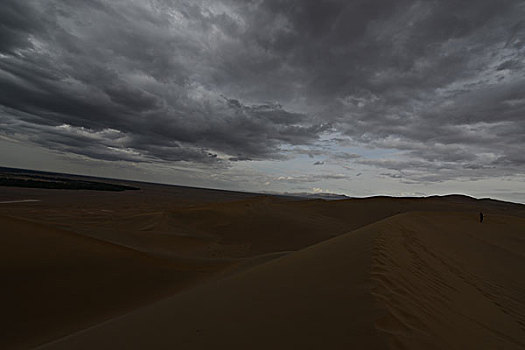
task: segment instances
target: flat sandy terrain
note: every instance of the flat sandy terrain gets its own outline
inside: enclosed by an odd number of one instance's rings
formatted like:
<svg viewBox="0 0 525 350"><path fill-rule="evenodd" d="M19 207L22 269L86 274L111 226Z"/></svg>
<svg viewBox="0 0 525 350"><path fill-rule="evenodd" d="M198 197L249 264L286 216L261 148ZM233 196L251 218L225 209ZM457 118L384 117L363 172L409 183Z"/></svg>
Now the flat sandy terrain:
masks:
<svg viewBox="0 0 525 350"><path fill-rule="evenodd" d="M525 205L455 196L424 198L392 198L382 197L333 201L297 199L159 185L133 183L142 190L117 192L0 187L0 266L3 286L0 290L3 317L0 349L25 349L37 347L44 349L199 349L222 348L239 349L352 348L435 349L525 348ZM485 213L485 221L479 224L479 211Z"/></svg>

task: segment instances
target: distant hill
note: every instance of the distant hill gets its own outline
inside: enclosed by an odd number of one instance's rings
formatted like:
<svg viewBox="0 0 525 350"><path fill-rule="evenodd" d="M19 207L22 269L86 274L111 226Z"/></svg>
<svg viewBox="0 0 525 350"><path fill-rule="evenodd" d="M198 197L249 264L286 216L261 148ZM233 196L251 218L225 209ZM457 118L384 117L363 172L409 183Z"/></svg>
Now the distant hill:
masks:
<svg viewBox="0 0 525 350"><path fill-rule="evenodd" d="M264 192L271 195L281 195L291 197L296 197L306 199L314 199L335 200L350 199L351 197L342 194L328 193L319 193L297 192L291 192L293 193L287 192L282 193L270 192Z"/></svg>

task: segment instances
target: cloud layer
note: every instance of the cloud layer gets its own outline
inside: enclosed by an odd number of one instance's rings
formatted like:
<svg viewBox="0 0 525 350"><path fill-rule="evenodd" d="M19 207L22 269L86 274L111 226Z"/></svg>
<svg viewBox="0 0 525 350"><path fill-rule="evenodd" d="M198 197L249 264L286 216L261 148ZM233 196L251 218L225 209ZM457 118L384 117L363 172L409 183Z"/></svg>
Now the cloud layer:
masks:
<svg viewBox="0 0 525 350"><path fill-rule="evenodd" d="M294 147L335 160L343 151L343 143L355 147L397 150L395 157L370 159L356 155L346 160L381 169L385 176L418 182L432 182L453 179L525 175L525 13L525 4L520 0L483 1L290 0L232 0L70 1L4 0L0 17L0 124L2 133L60 151L108 161L153 162L181 161L221 168L233 162L290 158ZM329 151L321 145L326 141L333 143ZM319 159L314 165L325 166Z"/></svg>

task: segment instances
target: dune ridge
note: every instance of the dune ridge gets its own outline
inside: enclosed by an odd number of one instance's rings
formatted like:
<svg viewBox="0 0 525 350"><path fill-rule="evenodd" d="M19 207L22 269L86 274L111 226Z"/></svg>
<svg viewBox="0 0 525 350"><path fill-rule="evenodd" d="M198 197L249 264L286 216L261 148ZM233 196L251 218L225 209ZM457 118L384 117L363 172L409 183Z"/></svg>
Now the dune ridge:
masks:
<svg viewBox="0 0 525 350"><path fill-rule="evenodd" d="M504 216L492 217L490 222L480 225L470 213L431 213L417 212L397 215L244 271L231 277L202 286L82 332L47 345L41 349L94 348L110 349L114 344L127 348L160 348L203 349L218 345L232 348L343 348L347 347L420 349L425 348L522 348L525 331L523 326L525 289L522 283L512 278L515 274L505 273L505 264L511 264L522 272L525 265L522 254L504 247L495 248L493 243L501 235L510 239L522 236L524 219ZM505 259L504 264L497 265L489 263L495 259ZM503 224L507 231L498 231Z"/></svg>
<svg viewBox="0 0 525 350"><path fill-rule="evenodd" d="M348 346L356 342L375 348L380 342L373 327L374 313L374 298L368 291L370 282L366 267L371 265L372 260L373 236L357 232L335 238L256 266L224 279L209 283L116 319L47 345L41 349L92 348L111 348L112 344L127 348L143 348L149 346L160 349L176 347L191 349L208 348L220 344L224 347L261 349L274 346L284 348L299 346L311 348L341 344ZM346 274L348 279L338 278Z"/></svg>
<svg viewBox="0 0 525 350"><path fill-rule="evenodd" d="M335 201L305 200L147 184L141 190L118 192L70 191L0 188L0 199L14 201L33 198L39 202L8 203L0 205L0 269L6 286L0 292L6 305L3 309L6 322L0 348L25 349L40 345L47 347L111 348L113 339L125 348L176 347L194 349L222 345L234 348L347 347L387 348L522 347L524 316L524 286L520 278L524 273L525 205L461 196L418 198L378 197ZM477 220L481 210L486 218L482 225Z"/></svg>

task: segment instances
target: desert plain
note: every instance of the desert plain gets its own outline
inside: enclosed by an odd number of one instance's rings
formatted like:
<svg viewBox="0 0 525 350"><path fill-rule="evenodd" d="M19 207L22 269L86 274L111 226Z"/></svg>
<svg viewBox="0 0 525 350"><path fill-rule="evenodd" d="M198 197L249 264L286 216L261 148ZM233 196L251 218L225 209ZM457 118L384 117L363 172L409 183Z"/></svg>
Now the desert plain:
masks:
<svg viewBox="0 0 525 350"><path fill-rule="evenodd" d="M112 180L117 184L133 186L138 190L110 191L12 187L0 186L0 253L2 316L0 349L416 349L525 349L525 205L458 195L411 198L374 197L337 200L310 199ZM482 224L479 219L480 211L485 215Z"/></svg>

